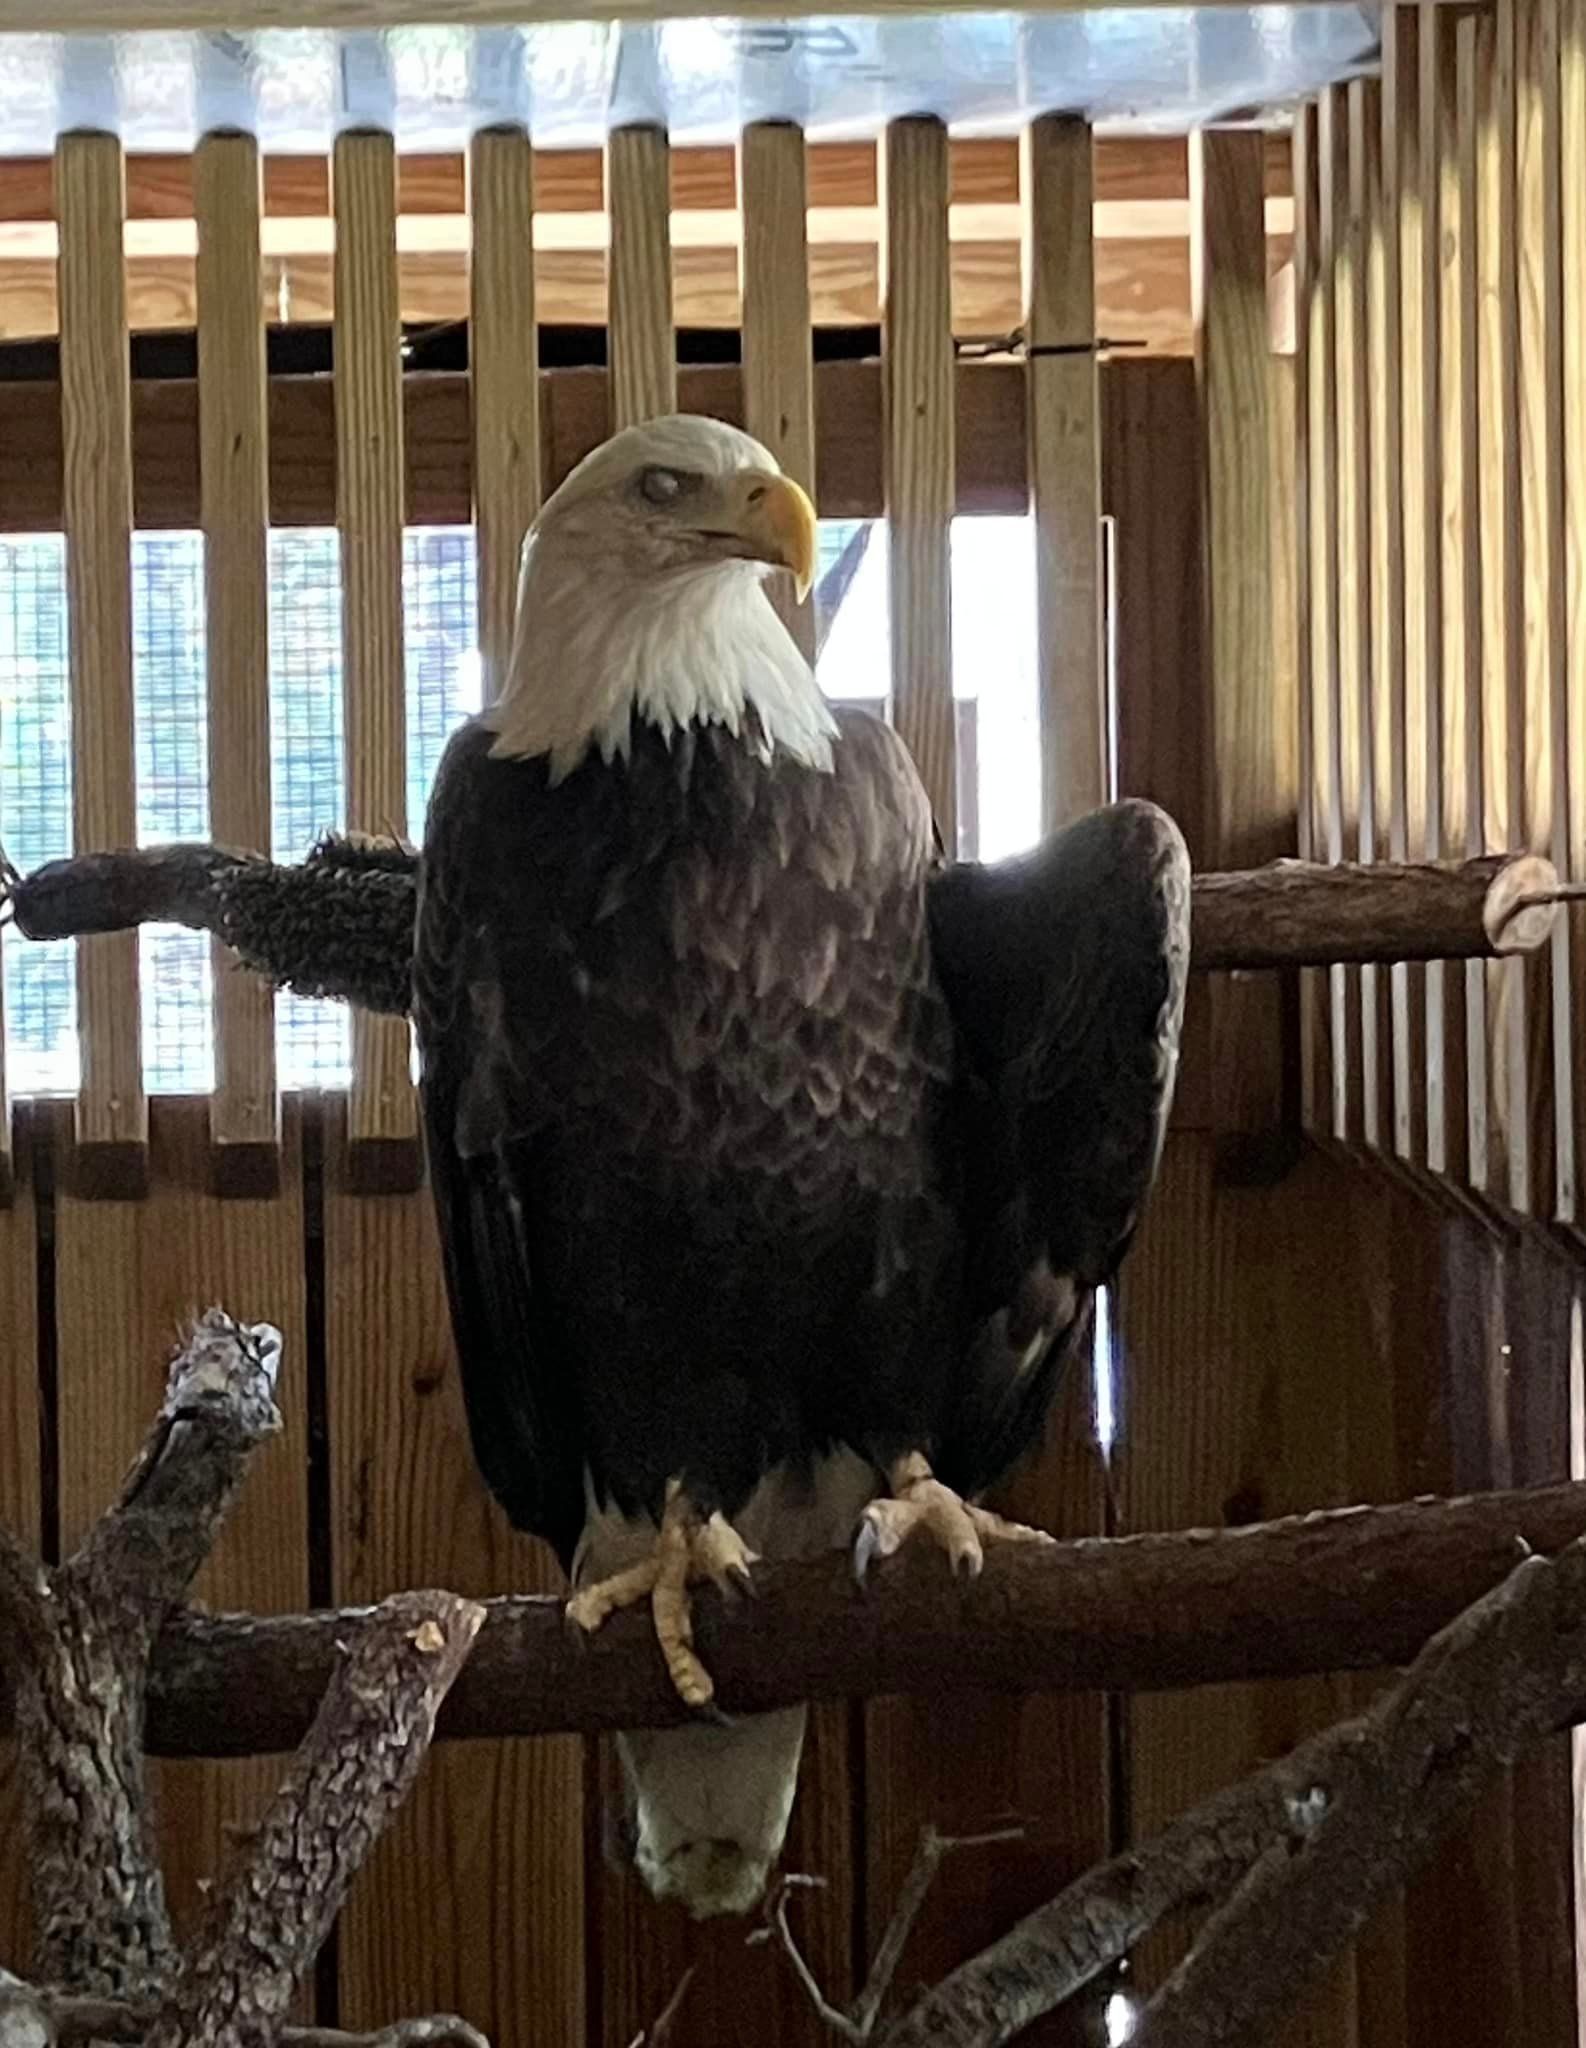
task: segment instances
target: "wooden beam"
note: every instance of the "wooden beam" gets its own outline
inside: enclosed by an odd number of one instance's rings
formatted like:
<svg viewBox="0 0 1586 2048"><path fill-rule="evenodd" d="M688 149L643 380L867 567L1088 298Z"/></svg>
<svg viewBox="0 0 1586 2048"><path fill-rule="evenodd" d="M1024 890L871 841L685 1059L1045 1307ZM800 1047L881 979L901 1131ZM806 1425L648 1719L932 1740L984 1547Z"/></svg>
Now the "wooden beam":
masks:
<svg viewBox="0 0 1586 2048"><path fill-rule="evenodd" d="M739 145L740 204L742 212L743 376L745 429L769 448L787 474L816 496L814 398L807 236L806 146L802 130L791 124L767 122L745 127ZM786 578L778 578L769 592L805 655L813 661L816 625L812 598L799 603Z"/></svg>
<svg viewBox="0 0 1586 2048"><path fill-rule="evenodd" d="M337 138L333 183L338 232L336 266L336 375L337 522L341 537L343 589L343 702L348 824L352 829L402 834L406 831L406 695L403 595L404 464L402 387L395 265L395 152L389 134L349 132ZM410 1068L410 1033L404 1023L359 1014L353 1019L353 1073L347 1119L356 1168L373 1186L417 1174L417 1109Z"/></svg>
<svg viewBox="0 0 1586 2048"><path fill-rule="evenodd" d="M1561 67L1561 156L1565 439L1567 636L1566 679L1570 739L1568 757L1569 878L1586 880L1586 0L1566 0L1562 24ZM1576 908L1570 929L1571 983L1576 1028L1572 1039L1577 1164L1586 1156L1586 1012L1586 909Z"/></svg>
<svg viewBox="0 0 1586 2048"><path fill-rule="evenodd" d="M1338 389L1342 284L1340 254L1347 206L1343 92L1329 87L1318 99L1319 273L1313 305L1313 343L1311 354L1312 447L1315 452L1317 488L1312 505L1316 735L1314 742L1324 821L1320 850L1327 861L1340 862L1345 854L1342 739L1342 642L1346 627L1341 606L1339 465L1342 457ZM1343 971L1335 966L1328 974L1328 1038L1330 1054L1331 1132L1340 1141L1350 1135L1349 1017Z"/></svg>
<svg viewBox="0 0 1586 2048"><path fill-rule="evenodd" d="M1338 90L1333 167L1337 232L1335 251L1337 339L1335 365L1338 442L1340 649L1337 760L1340 817L1345 856L1369 862L1376 854L1375 818L1367 749L1372 663L1372 561L1370 459L1368 288L1368 150L1375 141L1363 98L1364 80ZM1384 1135L1375 987L1367 992L1365 972L1345 972L1344 987L1350 1134L1377 1148Z"/></svg>
<svg viewBox="0 0 1586 2048"><path fill-rule="evenodd" d="M200 232L198 354L211 830L221 842L262 852L272 845L268 603L266 384L263 330L258 311L260 173L257 146L250 137L217 134L200 143L195 162L195 202ZM281 1132L272 994L252 977L238 975L220 946L213 948L215 1087L209 1109L220 1187L270 1192L279 1182Z"/></svg>
<svg viewBox="0 0 1586 2048"><path fill-rule="evenodd" d="M479 633L484 702L497 697L512 644L519 558L523 538L539 507L542 463L536 316L531 234L534 212L533 150L523 129L483 130L473 138L469 161L469 201L473 240L470 268L470 382L473 434L474 519L477 530Z"/></svg>
<svg viewBox="0 0 1586 2048"><path fill-rule="evenodd" d="M610 261L610 343L612 429L676 410L676 371L668 197L668 144L665 131L650 125L614 129L607 143L607 183L611 216Z"/></svg>
<svg viewBox="0 0 1586 2048"><path fill-rule="evenodd" d="M1313 99L1296 109L1294 132L1294 177L1296 189L1294 256L1294 419L1295 423L1294 600L1296 634L1297 848L1300 859L1314 860L1322 832L1317 787L1318 726L1316 700L1315 567L1313 556L1313 501L1319 452L1312 444L1312 316L1318 282L1319 194L1317 179L1317 109ZM1306 1130L1317 1131L1326 1090L1321 1086L1320 1056L1325 1035L1324 986L1313 971L1301 975L1301 1117Z"/></svg>
<svg viewBox="0 0 1586 2048"><path fill-rule="evenodd" d="M1272 601L1273 506L1268 416L1269 382L1261 150L1248 132L1205 128L1191 138L1192 266L1202 443L1206 565L1204 642L1209 683L1208 858L1218 865L1248 865L1293 851L1292 706L1276 702ZM1213 1069L1227 1078L1218 1123L1234 1132L1268 1131L1283 1120L1283 1060L1280 992L1228 982L1213 992Z"/></svg>
<svg viewBox="0 0 1586 2048"><path fill-rule="evenodd" d="M1042 824L1050 832L1107 798L1107 736L1102 634L1099 388L1092 233L1093 139L1088 122L1055 113L1038 118L1024 133L1025 255L1029 470L1035 531L1037 662L1041 728ZM1068 349L1068 354L1040 355L1041 349Z"/></svg>
<svg viewBox="0 0 1586 2048"><path fill-rule="evenodd" d="M1558 9L1552 0L1516 0L1517 206L1522 531L1524 550L1526 835L1531 845L1567 869L1569 858L1568 780L1569 762L1564 444L1560 57ZM1552 957L1533 974L1531 1137L1552 1166L1535 1174L1530 1194L1535 1210L1567 1224L1577 1221L1573 1059L1574 1011L1566 926L1556 935ZM1551 1071L1551 1101L1543 1083Z"/></svg>
<svg viewBox="0 0 1586 2048"><path fill-rule="evenodd" d="M104 254L118 246L124 204L120 144L109 135L84 133L63 136L56 158L56 200L60 223L62 511L67 543L67 581L73 735L74 843L83 849L133 846L137 839L132 652L130 393L122 267ZM142 1082L137 938L117 936L83 942L77 950L78 1034L82 1065L74 1126L84 1187L108 1193L143 1192L147 1171L147 1107Z"/></svg>
<svg viewBox="0 0 1586 2048"><path fill-rule="evenodd" d="M947 156L945 127L932 117L893 121L885 136L883 186L886 226L884 255L883 391L893 717L918 766L946 846L956 846L955 738L952 681L951 552L954 452L954 380L947 244Z"/></svg>

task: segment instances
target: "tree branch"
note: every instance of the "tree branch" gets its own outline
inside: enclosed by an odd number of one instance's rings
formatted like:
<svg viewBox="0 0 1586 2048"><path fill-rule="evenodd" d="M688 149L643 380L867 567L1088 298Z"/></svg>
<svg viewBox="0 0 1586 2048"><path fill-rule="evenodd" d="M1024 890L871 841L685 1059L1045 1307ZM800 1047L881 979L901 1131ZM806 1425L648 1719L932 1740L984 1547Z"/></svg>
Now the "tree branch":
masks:
<svg viewBox="0 0 1586 2048"><path fill-rule="evenodd" d="M979 1581L953 1584L930 1557L900 1557L860 1590L843 1555L755 1571L757 1599L729 1605L704 1588L695 1602L696 1635L727 1712L756 1712L814 1699L916 1694L1139 1690L1407 1663L1433 1632L1504 1577L1521 1547L1556 1552L1586 1530L1586 1486L1563 1485L1457 1499L1323 1512L1230 1531L1198 1531L993 1549ZM279 1617L175 1615L154 1652L147 1743L152 1754L217 1756L280 1753L300 1741L348 1638L368 1609ZM683 1717L643 1614L616 1616L593 1638L571 1636L552 1597L492 1599L478 1645L440 1717L442 1739L662 1726Z"/></svg>
<svg viewBox="0 0 1586 2048"><path fill-rule="evenodd" d="M21 1987L41 2015L55 2030L51 2038L65 2048L77 2043L107 2043L119 2048L139 2048L158 2017L155 2007ZM337 2028L283 2025L275 2034L276 2048L489 2048L484 2035L454 2014L408 2019L370 2032L348 2032ZM0 2030L0 2048L8 2048L4 2033Z"/></svg>
<svg viewBox="0 0 1586 2048"><path fill-rule="evenodd" d="M355 1875L411 1787L432 1739L438 1705L467 1658L483 1618L483 1607L444 1592L395 1595L374 1611L326 1692L317 1718L276 1798L215 1900L205 1924L172 1979L145 2048L182 2048L199 2040L211 2048L267 2048L300 1980L314 1959Z"/></svg>
<svg viewBox="0 0 1586 2048"><path fill-rule="evenodd" d="M30 1825L37 1926L35 1976L108 1996L152 1996L174 1960L169 1920L146 1815L142 1739L147 1659L156 1635L204 1558L256 1445L280 1424L272 1396L280 1336L266 1325L249 1330L211 1312L172 1365L164 1405L117 1501L68 1563L51 1572L27 1558L9 1537L0 1540L0 1611L17 1630L10 1676Z"/></svg>
<svg viewBox="0 0 1586 2048"><path fill-rule="evenodd" d="M1586 1716L1586 1545L1583 1539L1552 1560L1531 1557L1430 1641L1403 1680L1362 1715L1326 1731L1240 1784L1221 1791L1146 1845L1087 1875L943 1981L884 2035L886 2048L995 2048L1073 1995L1176 1909L1229 1895L1133 2028L1130 2048L1264 2048L1294 2005L1357 1936L1379 1904L1425 1863L1446 1831L1470 1811L1489 1779L1531 1742Z"/></svg>
<svg viewBox="0 0 1586 2048"><path fill-rule="evenodd" d="M376 1011L403 1014L409 1006L418 856L395 840L329 836L301 864L285 865L207 844L79 855L0 882L0 893L24 937L49 939L128 929L145 922L173 922L211 932L233 949L244 966L300 994L343 999ZM1285 860L1257 870L1198 874L1193 881L1191 967L1203 970L1265 969L1344 962L1449 959L1531 951L1546 943L1568 890L1541 856L1496 854L1459 864L1323 866Z"/></svg>

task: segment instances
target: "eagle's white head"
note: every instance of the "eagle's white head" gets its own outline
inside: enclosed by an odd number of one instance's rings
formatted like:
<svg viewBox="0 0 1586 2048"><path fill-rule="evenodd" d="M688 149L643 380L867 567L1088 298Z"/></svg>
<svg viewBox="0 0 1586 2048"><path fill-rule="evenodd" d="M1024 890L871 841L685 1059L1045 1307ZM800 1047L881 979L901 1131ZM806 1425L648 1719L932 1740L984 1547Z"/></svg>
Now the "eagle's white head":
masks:
<svg viewBox="0 0 1586 2048"><path fill-rule="evenodd" d="M593 747L607 760L627 750L634 714L669 733L693 723L719 723L737 732L751 708L768 745L817 768L828 768L835 726L808 665L768 601L762 582L775 570L790 572L802 598L814 577L817 521L809 499L762 445L738 429L705 417L677 414L628 428L594 449L547 500L524 542L513 648L499 699L486 713L499 757L549 756L554 779L568 774Z"/></svg>

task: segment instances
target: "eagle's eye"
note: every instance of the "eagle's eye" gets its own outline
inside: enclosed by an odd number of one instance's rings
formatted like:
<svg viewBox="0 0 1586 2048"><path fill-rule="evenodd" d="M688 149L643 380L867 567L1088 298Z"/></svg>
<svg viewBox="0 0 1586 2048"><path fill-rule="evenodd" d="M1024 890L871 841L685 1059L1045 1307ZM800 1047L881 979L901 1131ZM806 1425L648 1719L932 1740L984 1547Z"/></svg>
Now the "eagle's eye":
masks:
<svg viewBox="0 0 1586 2048"><path fill-rule="evenodd" d="M677 472L660 466L649 466L642 471L639 480L639 489L644 498L653 504L664 505L672 502L682 493L684 480Z"/></svg>

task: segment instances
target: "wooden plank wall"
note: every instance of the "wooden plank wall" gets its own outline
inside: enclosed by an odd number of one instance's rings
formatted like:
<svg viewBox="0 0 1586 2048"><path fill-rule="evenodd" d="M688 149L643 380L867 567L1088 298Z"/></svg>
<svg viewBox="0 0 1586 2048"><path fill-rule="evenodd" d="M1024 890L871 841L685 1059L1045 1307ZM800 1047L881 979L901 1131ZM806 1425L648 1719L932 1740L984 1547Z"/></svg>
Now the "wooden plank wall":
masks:
<svg viewBox="0 0 1586 2048"><path fill-rule="evenodd" d="M1103 646L1114 645L1119 787L1169 805L1203 863L1310 847L1378 855L1527 835L1581 860L1582 490L1565 435L1523 484L1524 434L1579 412L1563 376L1586 286L1586 206L1572 182L1586 147L1586 0L1553 33L1537 0L1502 0L1480 21L1391 13L1385 79L1336 88L1300 117L1294 365L1268 356L1270 153L1246 134L1201 136L1186 181L1196 259L1194 363L1037 359L1012 426L1045 550L1040 676L1051 820L1105 797ZM228 1108L106 1089L92 1063L77 1120L34 1109L19 1127L17 1199L0 1213L0 1510L50 1544L78 1533L119 1477L182 1317L214 1298L286 1330L288 1437L267 1454L201 1590L226 1605L294 1607L440 1582L473 1594L556 1584L549 1558L508 1531L477 1478L467 1440L426 1192L389 1166L412 1151L405 1033L361 1034L352 1099L276 1105L259 1002L221 1009ZM1272 984L1226 994L1214 1042L1197 1013L1160 1189L1114 1304L1117 1441L1097 1445L1090 1385L1075 1375L1043 1458L1007 1492L1010 1510L1071 1533L1245 1521L1294 1508L1555 1475L1568 1461L1566 1338L1576 1278L1552 1241L1339 1149L1229 1146L1230 1136L1289 1138L1292 1011ZM605 1859L611 1756L569 1740L443 1747L355 1895L305 2011L359 2029L411 2010L460 2009L502 2048L627 2048L696 1965L680 2037L703 2047L826 2039L773 1951L659 1911ZM902 1983L943 1971L1094 1859L1368 1694L1372 1682L1325 1680L1153 1700L874 1704L815 1715L788 1861L829 1881L800 1907L800 1936L824 1984L840 1996L866 1964L923 1824L975 1829L1017 1813L1026 1840L949 1865L905 1959ZM679 158L648 128L610 139L612 380L542 387L530 346L536 159L521 133L479 138L466 194L474 225L473 475L487 666L505 659L516 546L553 462L617 424L674 404ZM1576 947L1527 975L1464 975L1343 979L1308 1015L1310 1116L1320 1132L1564 1216L1569 1130L1554 1083L1582 964ZM1567 1759L1560 1752L1516 1777L1322 1988L1284 2038L1311 2048L1472 2048L1574 2039ZM946 820L955 794L948 534L964 476L981 460L952 371L954 151L935 122L896 123L881 152L887 405L869 425L893 523L894 706ZM397 170L386 136L346 136L336 152L339 492L348 577L345 690L354 823L404 826ZM223 253L209 233L199 434L236 455L234 496L209 485L203 522L236 587L211 587L211 638L237 666L236 749L215 774L215 813L254 831L269 809L256 603L266 507L257 321L219 303L263 256L249 231ZM61 150L64 472L76 605L118 627L131 482L106 285L83 298L86 239L119 215L120 158L74 137ZM818 159L792 128L743 137L745 419L800 479L821 486L802 232ZM1022 145L1030 212L1022 287L1037 336L1085 341L1102 306L1094 228L1108 154L1072 119L1040 119ZM276 1769L266 1760L160 1768L179 1908ZM85 830L126 821L128 674L77 630L73 688L108 710L114 747L81 767ZM206 145L193 201L201 221L253 223L260 167L232 141ZM1107 2006L1171 1964L1169 1939L1034 2039L1105 2039ZM269 1183L212 1191L216 1138L268 1152ZM1097 508L1116 519L1116 615L1099 631ZM110 396L110 483L85 469L93 392ZM0 1868L0 1954L22 1950L16 1875ZM79 1138L109 1132L124 1179L93 1171ZM121 1044L127 1016L92 998L103 1050ZM1527 710L1549 713L1528 755Z"/></svg>
<svg viewBox="0 0 1586 2048"><path fill-rule="evenodd" d="M1567 880L1579 873L1586 731L1586 632L1582 620L1586 460L1568 430L1582 403L1567 373L1583 350L1571 311L1586 306L1586 215L1576 175L1586 130L1586 78L1575 0L1506 0L1468 17L1424 1L1385 14L1383 80L1332 89L1302 115L1295 159L1306 386L1308 631L1302 700L1310 711L1307 834L1331 856L1457 857L1502 844L1550 853ZM1379 1150L1465 1194L1579 1236L1576 1162L1582 1138L1580 999L1586 924L1577 908L1561 919L1551 950L1523 964L1391 970L1387 1011L1363 975L1358 1005L1334 969L1330 1116L1309 1109L1311 1128Z"/></svg>

